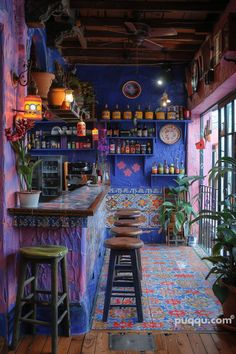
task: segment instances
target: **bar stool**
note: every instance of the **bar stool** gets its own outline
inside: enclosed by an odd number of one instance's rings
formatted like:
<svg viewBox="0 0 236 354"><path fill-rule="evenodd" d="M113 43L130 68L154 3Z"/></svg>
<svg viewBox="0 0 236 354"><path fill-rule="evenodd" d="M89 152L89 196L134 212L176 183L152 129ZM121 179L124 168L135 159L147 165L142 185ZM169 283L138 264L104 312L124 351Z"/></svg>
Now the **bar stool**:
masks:
<svg viewBox="0 0 236 354"><path fill-rule="evenodd" d="M20 249L20 271L18 287L14 320L14 327L13 334L12 349L16 348L19 339L20 325L20 321L34 325L51 326L52 331L51 335L52 341L52 353L57 354L58 338L58 326L64 319L65 331L65 335L70 337L70 320L69 307L66 262L66 254L68 253L68 249L63 246L51 245L46 246L32 247L25 247ZM39 264L49 264L51 267L51 291L37 289L37 269ZM37 305L48 306L51 308L51 321L41 321L36 318L37 312ZM58 268L59 262L61 267L62 288L62 292L58 292ZM46 294L51 295L51 301L47 302L37 299L37 294ZM32 309L26 314L22 315L22 308L27 303L32 305ZM31 293L25 296L25 287L31 283ZM63 311L60 317L58 319L58 311L59 305L62 305ZM27 279L27 268L28 264L31 268L31 276ZM35 332L35 327L33 327L33 331Z"/></svg>
<svg viewBox="0 0 236 354"><path fill-rule="evenodd" d="M129 208L130 209L125 208L123 209L118 209L115 214L115 218L119 220L120 219L136 219L140 217L141 215L141 211L139 209Z"/></svg>
<svg viewBox="0 0 236 354"><path fill-rule="evenodd" d="M141 296L141 281L139 275L137 251L143 246L143 242L139 239L128 237L114 237L105 241L104 246L111 250L110 255L108 271L107 283L105 295L103 315L103 322L107 322L108 315L110 307L136 307L137 312L138 322L143 322L143 314ZM135 304L111 304L111 297L120 298L135 298ZM124 255L130 255L130 262L126 264L120 264L117 262L117 258ZM116 272L121 271L124 273L132 273L130 280L119 275L117 277ZM123 290L126 288L132 288L135 290ZM120 287L123 289L118 290L116 289Z"/></svg>
<svg viewBox="0 0 236 354"><path fill-rule="evenodd" d="M143 222L138 218L136 219L123 219L115 220L114 222L114 226L121 227L137 227L137 228L142 226L143 224Z"/></svg>

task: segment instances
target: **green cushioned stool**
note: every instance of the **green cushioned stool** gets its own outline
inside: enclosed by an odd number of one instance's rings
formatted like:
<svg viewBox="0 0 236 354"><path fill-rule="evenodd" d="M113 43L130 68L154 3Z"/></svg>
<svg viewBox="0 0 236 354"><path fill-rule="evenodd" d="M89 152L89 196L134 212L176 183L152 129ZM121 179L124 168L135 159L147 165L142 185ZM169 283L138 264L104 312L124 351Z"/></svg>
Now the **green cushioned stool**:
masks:
<svg viewBox="0 0 236 354"><path fill-rule="evenodd" d="M51 326L52 350L53 354L57 354L58 340L58 326L63 320L65 331L65 335L70 337L70 320L69 307L68 290L66 266L66 256L68 252L67 248L63 246L53 245L46 245L48 246L28 247L20 248L20 270L17 294L14 321L14 329L13 334L12 349L15 349L18 343L20 328L20 323L23 322L34 325ZM41 290L37 288L37 269L39 264L49 264L51 267L51 290ZM51 308L51 322L44 321L36 319L37 305L48 306ZM58 269L59 263L61 267L62 292L58 292ZM46 302L38 298L38 294L47 294L51 295L51 301ZM22 313L22 309L25 304L30 304L32 308L29 312L23 315ZM25 287L30 284L31 290L29 294L25 295ZM27 268L28 264L31 268L31 276L27 279ZM58 309L61 304L63 310L60 316L58 316ZM32 327L35 334L35 326Z"/></svg>

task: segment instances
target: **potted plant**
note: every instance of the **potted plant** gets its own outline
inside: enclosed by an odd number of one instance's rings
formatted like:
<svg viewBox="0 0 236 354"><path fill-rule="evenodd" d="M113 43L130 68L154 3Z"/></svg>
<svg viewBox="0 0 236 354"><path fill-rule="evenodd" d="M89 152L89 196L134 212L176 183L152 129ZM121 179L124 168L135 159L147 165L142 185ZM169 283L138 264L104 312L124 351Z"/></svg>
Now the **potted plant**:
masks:
<svg viewBox="0 0 236 354"><path fill-rule="evenodd" d="M49 105L59 109L62 105L65 99L66 79L66 75L63 67L56 61L54 62L55 68L55 78L52 83L52 84L48 93L48 101Z"/></svg>
<svg viewBox="0 0 236 354"><path fill-rule="evenodd" d="M176 182L178 187L170 187L168 195L170 199L169 201L164 201L158 209L159 216L159 220L161 227L160 233L163 229L167 232L169 226L172 225L173 227L173 234L177 236L179 232L183 231L185 237L189 237L190 226L190 222L192 218L197 216L197 214L190 201L189 202L190 197L189 188L195 181L202 179L202 177L196 176L190 176L178 175Z"/></svg>
<svg viewBox="0 0 236 354"><path fill-rule="evenodd" d="M212 274L217 276L212 288L215 295L222 304L224 318L231 319L231 324L221 324L226 328L236 331L236 201L236 196L231 194L227 196L221 204L222 208L218 211L202 210L198 217L191 222L193 223L204 218L212 219L218 221L217 231L217 235L215 239L215 243L212 250L212 256L202 258L211 262L213 265L206 277L206 279ZM236 159L229 157L224 157L218 160L214 168L210 170L210 178L219 179L228 171L236 174Z"/></svg>
<svg viewBox="0 0 236 354"><path fill-rule="evenodd" d="M16 157L16 169L19 177L20 191L18 194L21 207L37 207L41 191L36 190L32 190L32 182L34 169L42 162L40 160L33 162L30 155L28 151L27 142L27 131L33 128L35 122L25 119L21 118L15 120L15 126L14 131L10 128L5 129L5 134L7 139L10 143L15 153Z"/></svg>

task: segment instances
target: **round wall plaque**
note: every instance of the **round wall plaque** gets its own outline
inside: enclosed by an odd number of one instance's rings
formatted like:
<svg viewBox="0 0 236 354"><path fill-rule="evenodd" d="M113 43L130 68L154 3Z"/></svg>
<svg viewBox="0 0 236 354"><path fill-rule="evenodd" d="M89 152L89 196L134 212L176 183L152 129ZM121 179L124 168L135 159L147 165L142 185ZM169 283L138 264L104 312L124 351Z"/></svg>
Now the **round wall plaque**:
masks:
<svg viewBox="0 0 236 354"><path fill-rule="evenodd" d="M179 140L181 136L181 131L178 127L173 124L166 124L161 128L159 134L161 142L162 141L166 144L170 144L168 145L174 144L179 141Z"/></svg>
<svg viewBox="0 0 236 354"><path fill-rule="evenodd" d="M127 81L122 87L122 91L124 95L125 96L130 99L134 99L138 97L141 93L142 90L140 84L138 82L134 81Z"/></svg>

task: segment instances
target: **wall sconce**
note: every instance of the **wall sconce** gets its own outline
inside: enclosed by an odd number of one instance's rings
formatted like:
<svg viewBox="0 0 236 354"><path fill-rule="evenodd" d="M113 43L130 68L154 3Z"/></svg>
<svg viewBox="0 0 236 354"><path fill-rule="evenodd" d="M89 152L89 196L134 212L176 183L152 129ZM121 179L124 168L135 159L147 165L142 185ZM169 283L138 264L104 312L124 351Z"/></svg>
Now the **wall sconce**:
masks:
<svg viewBox="0 0 236 354"><path fill-rule="evenodd" d="M162 96L160 100L160 105L163 107L167 107L170 102L171 104L171 100L169 98L167 93L165 92L167 91L165 91Z"/></svg>
<svg viewBox="0 0 236 354"><path fill-rule="evenodd" d="M66 89L65 92L65 100L64 100L62 105L61 108L67 110L69 110L71 108L71 104L74 100L73 94L73 90L69 89Z"/></svg>
<svg viewBox="0 0 236 354"><path fill-rule="evenodd" d="M31 63L29 60L27 63L23 65L24 70L18 75L15 72L11 71L11 77L12 83L14 87L17 87L18 83L21 86L27 86L29 82L29 74L31 67Z"/></svg>

